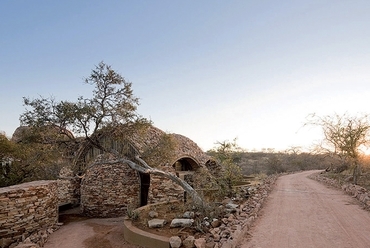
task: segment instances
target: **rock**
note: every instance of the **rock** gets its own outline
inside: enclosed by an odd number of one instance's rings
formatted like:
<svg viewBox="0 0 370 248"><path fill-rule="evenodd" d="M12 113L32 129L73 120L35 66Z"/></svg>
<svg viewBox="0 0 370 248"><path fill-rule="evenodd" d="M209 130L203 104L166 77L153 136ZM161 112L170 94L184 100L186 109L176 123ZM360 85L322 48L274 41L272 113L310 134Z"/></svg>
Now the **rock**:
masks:
<svg viewBox="0 0 370 248"><path fill-rule="evenodd" d="M152 218L157 218L158 217L158 213L154 211L150 211L149 213L149 217Z"/></svg>
<svg viewBox="0 0 370 248"><path fill-rule="evenodd" d="M206 248L206 242L205 238L198 238L200 239L196 239L194 242L195 247L198 248Z"/></svg>
<svg viewBox="0 0 370 248"><path fill-rule="evenodd" d="M1 240L0 238L0 243L1 247L7 247L11 245L13 241L11 240L13 239L7 238L2 238Z"/></svg>
<svg viewBox="0 0 370 248"><path fill-rule="evenodd" d="M214 228L219 227L221 225L221 221L217 219L213 219L212 223L211 221L211 226Z"/></svg>
<svg viewBox="0 0 370 248"><path fill-rule="evenodd" d="M182 242L180 237L176 236L171 236L173 237L170 237L169 241L171 248L179 248L181 246Z"/></svg>
<svg viewBox="0 0 370 248"><path fill-rule="evenodd" d="M219 234L216 234L212 237L214 237L214 241L219 241L221 238Z"/></svg>
<svg viewBox="0 0 370 248"><path fill-rule="evenodd" d="M228 238L230 235L230 230L227 229L221 232L221 237L224 238Z"/></svg>
<svg viewBox="0 0 370 248"><path fill-rule="evenodd" d="M195 216L194 212L190 211L186 211L183 215L183 218L190 219L194 218L194 214Z"/></svg>
<svg viewBox="0 0 370 248"><path fill-rule="evenodd" d="M232 241L228 241L230 240L226 241L226 242L222 244L221 248L232 248L233 246Z"/></svg>
<svg viewBox="0 0 370 248"><path fill-rule="evenodd" d="M195 247L194 243L195 239L194 236L188 236L183 242L183 246L186 248L191 248Z"/></svg>
<svg viewBox="0 0 370 248"><path fill-rule="evenodd" d="M226 226L228 223L228 219L226 218L222 218L222 224L223 222Z"/></svg>
<svg viewBox="0 0 370 248"><path fill-rule="evenodd" d="M153 220L149 220L148 223L149 228L159 228L163 227L166 223L166 220L162 219L151 219Z"/></svg>
<svg viewBox="0 0 370 248"><path fill-rule="evenodd" d="M215 243L212 239L212 241L208 241L205 246L205 248L214 248L215 247Z"/></svg>
<svg viewBox="0 0 370 248"><path fill-rule="evenodd" d="M192 225L194 222L194 220L192 219L173 219L170 225L170 227L188 227L192 226Z"/></svg>
<svg viewBox="0 0 370 248"><path fill-rule="evenodd" d="M229 209L235 209L236 210L237 209L239 205L231 203L228 203L228 205L227 203L225 207Z"/></svg>

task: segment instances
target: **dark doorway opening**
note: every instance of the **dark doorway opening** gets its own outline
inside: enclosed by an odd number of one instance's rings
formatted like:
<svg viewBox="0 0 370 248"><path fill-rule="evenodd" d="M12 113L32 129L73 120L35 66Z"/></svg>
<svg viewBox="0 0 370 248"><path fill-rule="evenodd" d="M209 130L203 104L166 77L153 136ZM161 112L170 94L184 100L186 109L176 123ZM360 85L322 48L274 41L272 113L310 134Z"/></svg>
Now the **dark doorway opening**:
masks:
<svg viewBox="0 0 370 248"><path fill-rule="evenodd" d="M147 205L148 201L148 196L150 184L150 174L139 173L140 177L140 186L141 184L140 193L140 206L144 206Z"/></svg>

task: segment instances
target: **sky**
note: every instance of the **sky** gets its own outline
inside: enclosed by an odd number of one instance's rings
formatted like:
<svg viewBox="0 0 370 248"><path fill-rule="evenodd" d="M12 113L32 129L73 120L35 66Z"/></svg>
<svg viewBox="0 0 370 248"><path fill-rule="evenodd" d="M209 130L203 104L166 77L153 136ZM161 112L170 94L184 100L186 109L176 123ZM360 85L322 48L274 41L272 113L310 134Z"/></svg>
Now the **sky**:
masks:
<svg viewBox="0 0 370 248"><path fill-rule="evenodd" d="M309 114L328 115L347 113L352 114L370 113L370 0L293 0L289 1L261 0L204 0L172 1L168 0L146 1L83 0L79 1L17 0L2 0L0 5L0 130L10 137L19 125L19 117L24 112L23 97L35 98L52 96L59 100L75 100L80 96L90 97L93 89L83 82L99 62L104 61L131 83L134 94L140 98L139 114L152 120L155 126L167 132L185 135L194 141L205 151L215 147L217 142L237 140L238 145L247 150L260 150L266 148L285 150L292 146L309 147L322 138L320 130L312 127L303 127Z"/></svg>

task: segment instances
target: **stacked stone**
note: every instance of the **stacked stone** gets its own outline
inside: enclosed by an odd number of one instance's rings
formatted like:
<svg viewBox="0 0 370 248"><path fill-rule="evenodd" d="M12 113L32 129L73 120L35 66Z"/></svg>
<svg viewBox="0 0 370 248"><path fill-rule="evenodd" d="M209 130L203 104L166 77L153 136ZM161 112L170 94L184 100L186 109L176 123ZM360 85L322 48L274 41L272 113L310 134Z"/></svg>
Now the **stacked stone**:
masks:
<svg viewBox="0 0 370 248"><path fill-rule="evenodd" d="M151 175L150 189L149 192L148 197L149 203L156 203L169 201L176 200L182 200L184 196L184 190L177 184L172 181L172 180L161 177L162 176ZM175 169L171 167L161 166L156 168L158 168L158 169L166 172L175 173Z"/></svg>
<svg viewBox="0 0 370 248"><path fill-rule="evenodd" d="M133 209L139 207L140 185L140 179L138 173L125 164L96 164L87 170L81 184L81 207L83 212L86 216L99 217L116 217L125 215L128 207Z"/></svg>
<svg viewBox="0 0 370 248"><path fill-rule="evenodd" d="M58 199L59 205L70 204L74 205L78 205L80 201L80 179L77 177L73 175L73 171L69 168L65 167L63 168L62 168L59 175L59 179L57 180L58 190Z"/></svg>
<svg viewBox="0 0 370 248"><path fill-rule="evenodd" d="M40 229L52 227L57 223L58 219L57 183L54 181L36 181L33 182L16 185L4 188L0 188L0 247L7 247L13 243L17 243L25 239L33 233L39 231Z"/></svg>

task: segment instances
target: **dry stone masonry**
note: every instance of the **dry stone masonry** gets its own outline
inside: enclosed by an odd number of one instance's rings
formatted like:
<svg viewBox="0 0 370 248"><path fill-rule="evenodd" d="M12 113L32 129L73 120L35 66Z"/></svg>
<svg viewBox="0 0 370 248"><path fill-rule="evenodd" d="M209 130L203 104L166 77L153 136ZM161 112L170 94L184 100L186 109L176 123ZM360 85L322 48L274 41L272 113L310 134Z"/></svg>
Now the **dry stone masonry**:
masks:
<svg viewBox="0 0 370 248"><path fill-rule="evenodd" d="M82 181L81 190L81 207L84 214L88 216L99 217L115 217L125 215L128 208L136 208L139 206L140 184L140 179L138 173L125 164L97 164L87 170Z"/></svg>
<svg viewBox="0 0 370 248"><path fill-rule="evenodd" d="M56 181L36 181L3 188L0 188L0 247L8 247L24 240L32 234L36 233L41 230L50 228L56 225L58 220L58 209L57 186Z"/></svg>
<svg viewBox="0 0 370 248"><path fill-rule="evenodd" d="M76 176L74 176L73 172L70 168L66 167L63 167L60 172L59 175L59 179L57 180L58 192L58 205L61 206L66 204L70 204L74 206L79 205L80 201L80 180L81 179Z"/></svg>

